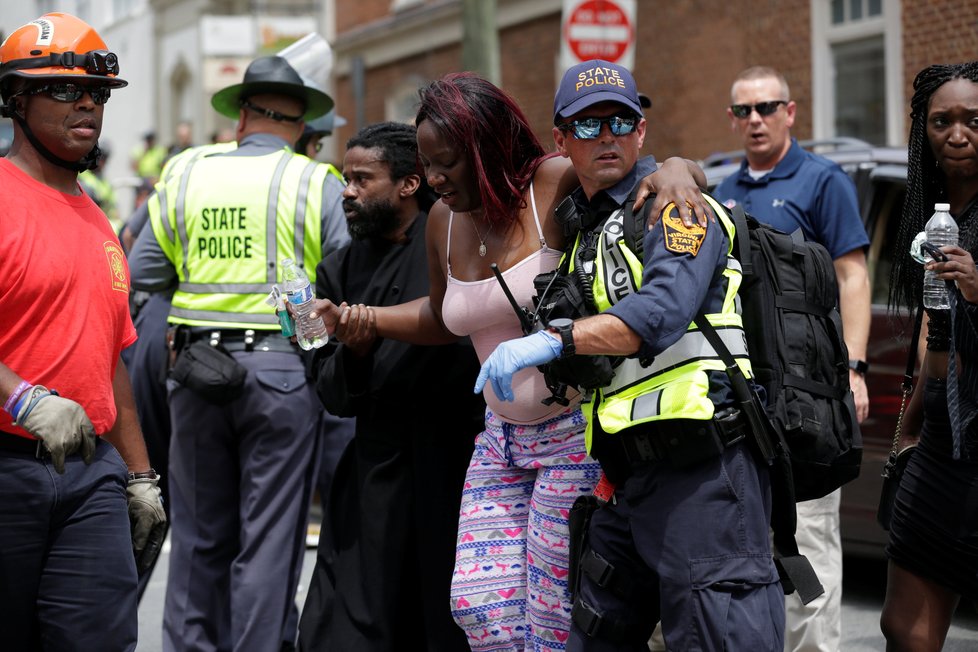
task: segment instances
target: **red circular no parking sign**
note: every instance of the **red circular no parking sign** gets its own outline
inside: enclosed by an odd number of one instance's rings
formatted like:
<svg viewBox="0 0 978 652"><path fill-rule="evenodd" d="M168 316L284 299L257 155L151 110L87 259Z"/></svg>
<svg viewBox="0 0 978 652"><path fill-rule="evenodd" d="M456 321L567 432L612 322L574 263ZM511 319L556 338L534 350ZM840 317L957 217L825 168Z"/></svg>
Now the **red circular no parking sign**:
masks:
<svg viewBox="0 0 978 652"><path fill-rule="evenodd" d="M581 61L592 59L602 59L612 62L617 62L632 44L634 30L628 16L618 4L611 0L584 0L572 11L565 25L565 37L573 54Z"/></svg>

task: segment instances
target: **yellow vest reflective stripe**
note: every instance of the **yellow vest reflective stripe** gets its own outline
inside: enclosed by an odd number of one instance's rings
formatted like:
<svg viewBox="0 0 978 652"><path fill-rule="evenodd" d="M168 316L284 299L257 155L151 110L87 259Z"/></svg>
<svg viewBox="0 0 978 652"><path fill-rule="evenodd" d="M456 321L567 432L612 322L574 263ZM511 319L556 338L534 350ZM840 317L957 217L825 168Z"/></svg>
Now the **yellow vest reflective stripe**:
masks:
<svg viewBox="0 0 978 652"><path fill-rule="evenodd" d="M150 207L150 216L159 215L153 224L160 246L177 271L179 285L173 297L169 322L191 325L275 330L279 322L265 301L271 285L281 281L278 262L287 256L301 262L314 285L316 265L321 258L321 221L323 190L327 175L337 173L330 167L284 149L261 156L193 156L158 186L159 203Z"/></svg>
<svg viewBox="0 0 978 652"><path fill-rule="evenodd" d="M680 339L658 355L645 368L636 358L622 358L609 385L595 391L583 408L588 420L586 439L590 450L593 421L596 415L604 432L613 433L644 422L672 419L711 419L715 408L709 398L709 371L723 371L726 367L695 324L691 324ZM592 288L597 308L604 311L638 289L642 281L643 263L625 245L623 231L624 209L619 209L610 216L602 228L596 250L596 259L584 269L595 277ZM723 274L727 286L720 312L706 314L707 320L714 326L748 378L752 376L737 293L741 284L742 270L733 253L734 225L724 211L711 197L704 195L713 208L728 236L726 264ZM571 272L574 267L576 256L571 258ZM582 245L579 235L574 249Z"/></svg>
<svg viewBox="0 0 978 652"><path fill-rule="evenodd" d="M175 240L171 223L166 219L160 217L167 215L168 206L167 202L166 183L183 173L187 166L199 157L233 150L237 148L237 143L233 141L228 143L217 143L190 148L182 151L167 160L161 173L161 180L154 186L155 194L150 197L147 204L151 222L158 241L162 244L161 232L155 230L159 228L164 235L172 248Z"/></svg>

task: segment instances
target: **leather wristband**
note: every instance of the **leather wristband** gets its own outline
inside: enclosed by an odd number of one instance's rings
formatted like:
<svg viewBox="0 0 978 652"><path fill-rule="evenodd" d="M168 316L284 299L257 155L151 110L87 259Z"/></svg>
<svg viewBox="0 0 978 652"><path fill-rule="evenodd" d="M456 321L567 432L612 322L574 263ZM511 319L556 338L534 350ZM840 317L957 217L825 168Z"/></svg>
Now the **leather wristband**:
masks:
<svg viewBox="0 0 978 652"><path fill-rule="evenodd" d="M864 375L868 372L869 366L867 362L863 360L855 359L850 359L848 362L849 369L853 370L860 374L860 375Z"/></svg>
<svg viewBox="0 0 978 652"><path fill-rule="evenodd" d="M158 474L154 469L150 468L148 471L138 472L128 472L128 480L131 482L137 480L143 479L156 480L158 479Z"/></svg>

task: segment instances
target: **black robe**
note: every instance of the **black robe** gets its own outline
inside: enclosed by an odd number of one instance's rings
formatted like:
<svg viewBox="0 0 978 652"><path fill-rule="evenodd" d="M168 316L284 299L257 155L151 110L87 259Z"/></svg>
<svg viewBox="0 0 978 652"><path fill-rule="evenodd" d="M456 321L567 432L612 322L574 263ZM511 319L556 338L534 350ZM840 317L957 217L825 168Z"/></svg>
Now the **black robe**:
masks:
<svg viewBox="0 0 978 652"><path fill-rule="evenodd" d="M357 358L334 339L316 353L313 364L317 390L327 410L336 416L356 416L356 434L339 461L326 508L315 570L301 618L299 640L302 651L373 652L413 649L462 652L469 649L465 637L450 615L450 590L462 487L476 434L484 428L484 402L472 390L479 366L470 342L428 347L381 339L366 358ZM317 268L317 295L334 301L378 306L400 304L429 294L424 231L427 216L421 213L407 232L408 242L396 245L383 240L359 240L325 258Z"/></svg>

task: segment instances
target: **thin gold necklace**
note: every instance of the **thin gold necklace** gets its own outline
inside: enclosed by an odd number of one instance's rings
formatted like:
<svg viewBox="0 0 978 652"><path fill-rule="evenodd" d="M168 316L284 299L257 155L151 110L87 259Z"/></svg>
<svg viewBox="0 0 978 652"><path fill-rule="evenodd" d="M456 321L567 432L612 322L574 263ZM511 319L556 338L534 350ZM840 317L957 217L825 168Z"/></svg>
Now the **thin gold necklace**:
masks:
<svg viewBox="0 0 978 652"><path fill-rule="evenodd" d="M488 238L492 230L492 222L489 223L489 227L484 237L480 234L475 222L475 218L470 218L472 226L475 231L480 242L479 251L479 257L485 257L487 253L486 239Z"/></svg>

